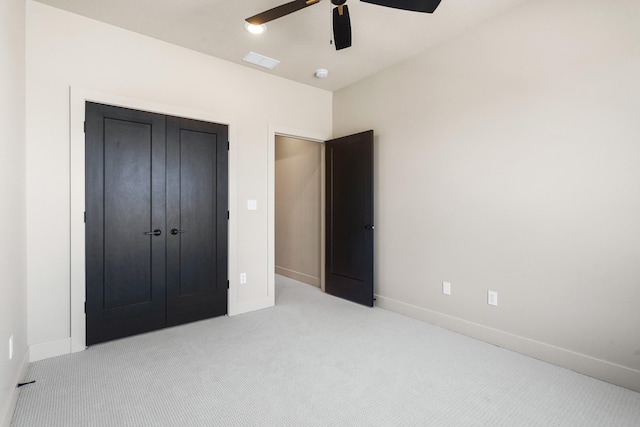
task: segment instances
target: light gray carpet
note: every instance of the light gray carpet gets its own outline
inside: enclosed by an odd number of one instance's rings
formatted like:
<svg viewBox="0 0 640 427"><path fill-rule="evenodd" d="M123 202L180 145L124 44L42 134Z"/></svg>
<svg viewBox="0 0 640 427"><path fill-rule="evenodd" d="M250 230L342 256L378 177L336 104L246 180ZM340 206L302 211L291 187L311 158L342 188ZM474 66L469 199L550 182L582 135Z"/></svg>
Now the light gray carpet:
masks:
<svg viewBox="0 0 640 427"><path fill-rule="evenodd" d="M316 288L278 276L277 281L277 307L234 317L222 317L98 345L79 353L36 362L29 366L28 379L38 381L22 388L12 426L302 426L306 425L341 426L640 426L640 394L377 308L366 308L323 294Z"/></svg>

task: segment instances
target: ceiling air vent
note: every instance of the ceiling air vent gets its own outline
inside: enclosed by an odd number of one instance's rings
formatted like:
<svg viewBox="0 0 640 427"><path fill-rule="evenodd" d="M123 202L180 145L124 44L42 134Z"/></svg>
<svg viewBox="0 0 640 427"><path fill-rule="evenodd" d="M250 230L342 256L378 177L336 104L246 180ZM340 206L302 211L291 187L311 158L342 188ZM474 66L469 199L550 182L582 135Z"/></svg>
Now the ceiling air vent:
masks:
<svg viewBox="0 0 640 427"><path fill-rule="evenodd" d="M249 52L242 60L265 68L272 69L280 63L280 61L252 52Z"/></svg>

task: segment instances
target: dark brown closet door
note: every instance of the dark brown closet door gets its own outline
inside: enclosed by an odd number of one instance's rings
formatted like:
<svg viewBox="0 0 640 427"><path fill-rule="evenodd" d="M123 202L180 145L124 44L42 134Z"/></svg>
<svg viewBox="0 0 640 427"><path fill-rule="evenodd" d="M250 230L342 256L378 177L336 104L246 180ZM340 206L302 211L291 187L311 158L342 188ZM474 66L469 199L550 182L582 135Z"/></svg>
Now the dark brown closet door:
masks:
<svg viewBox="0 0 640 427"><path fill-rule="evenodd" d="M165 117L160 115L91 103L86 104L86 247L87 285L86 289L87 345L161 328L165 323Z"/></svg>
<svg viewBox="0 0 640 427"><path fill-rule="evenodd" d="M227 180L228 172L227 127L222 125L169 117L167 124L167 325L174 325L227 313Z"/></svg>
<svg viewBox="0 0 640 427"><path fill-rule="evenodd" d="M87 345L224 314L227 310L228 132L226 126L91 103L86 104L86 284Z"/></svg>

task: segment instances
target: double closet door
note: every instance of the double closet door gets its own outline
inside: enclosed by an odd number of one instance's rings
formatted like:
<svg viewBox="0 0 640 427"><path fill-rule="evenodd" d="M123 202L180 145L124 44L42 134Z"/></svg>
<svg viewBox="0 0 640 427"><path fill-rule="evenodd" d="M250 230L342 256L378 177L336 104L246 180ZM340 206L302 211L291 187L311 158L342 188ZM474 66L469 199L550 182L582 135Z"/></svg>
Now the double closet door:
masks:
<svg viewBox="0 0 640 427"><path fill-rule="evenodd" d="M228 145L228 126L86 102L85 129L86 155L86 307L87 345L225 314L227 310Z"/></svg>

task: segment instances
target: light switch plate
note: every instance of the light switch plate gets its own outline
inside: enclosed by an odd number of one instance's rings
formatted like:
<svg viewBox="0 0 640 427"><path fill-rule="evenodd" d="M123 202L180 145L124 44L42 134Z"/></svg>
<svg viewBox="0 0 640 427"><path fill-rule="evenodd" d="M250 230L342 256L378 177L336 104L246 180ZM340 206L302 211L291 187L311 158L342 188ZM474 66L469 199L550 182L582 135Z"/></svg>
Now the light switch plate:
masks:
<svg viewBox="0 0 640 427"><path fill-rule="evenodd" d="M497 292L493 291L488 291L487 298L487 302L489 305L496 306L498 305L498 296Z"/></svg>
<svg viewBox="0 0 640 427"><path fill-rule="evenodd" d="M443 294L447 295L451 295L451 284L452 283L444 281L446 282L442 282L442 290Z"/></svg>

